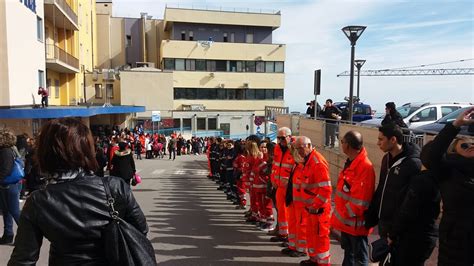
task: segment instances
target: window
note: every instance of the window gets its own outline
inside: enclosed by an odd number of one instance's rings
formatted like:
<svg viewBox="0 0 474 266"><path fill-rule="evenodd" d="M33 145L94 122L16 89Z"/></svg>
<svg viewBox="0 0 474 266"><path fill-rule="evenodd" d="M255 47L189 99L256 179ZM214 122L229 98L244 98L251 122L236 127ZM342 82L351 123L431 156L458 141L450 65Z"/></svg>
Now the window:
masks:
<svg viewBox="0 0 474 266"><path fill-rule="evenodd" d="M426 108L417 113L412 119L412 121L415 122L431 121L435 121L437 117L436 112L436 107L429 107L431 108ZM414 118L418 118L418 120L417 121L413 120Z"/></svg>
<svg viewBox="0 0 474 266"><path fill-rule="evenodd" d="M229 69L228 67L227 71L232 72L236 72L237 70L237 61L228 61L229 63Z"/></svg>
<svg viewBox="0 0 474 266"><path fill-rule="evenodd" d="M197 93L196 89L194 88L188 88L187 90L186 88L185 95L185 99L192 99L192 100L196 99Z"/></svg>
<svg viewBox="0 0 474 266"><path fill-rule="evenodd" d="M441 107L442 117L443 117L459 109L461 107L455 106L443 106Z"/></svg>
<svg viewBox="0 0 474 266"><path fill-rule="evenodd" d="M234 89L226 89L227 97L227 99L232 100L236 99L236 90Z"/></svg>
<svg viewBox="0 0 474 266"><path fill-rule="evenodd" d="M102 84L95 84L95 98L100 99L104 98L103 97L102 92Z"/></svg>
<svg viewBox="0 0 474 266"><path fill-rule="evenodd" d="M249 100L253 100L256 99L255 96L255 90L251 89L247 89L246 91L245 89L245 99Z"/></svg>
<svg viewBox="0 0 474 266"><path fill-rule="evenodd" d="M236 99L240 100L244 100L245 98L245 90L243 89L237 89L236 92Z"/></svg>
<svg viewBox="0 0 474 266"><path fill-rule="evenodd" d="M226 89L218 89L217 92L217 97L215 97L219 100L225 100L226 98Z"/></svg>
<svg viewBox="0 0 474 266"><path fill-rule="evenodd" d="M237 65L236 63L237 68L237 72L243 72L244 70L244 61L237 61Z"/></svg>
<svg viewBox="0 0 474 266"><path fill-rule="evenodd" d="M114 97L114 95L113 84L106 84L106 92L107 96L109 99L113 99Z"/></svg>
<svg viewBox="0 0 474 266"><path fill-rule="evenodd" d="M283 73L284 71L284 62L275 62L275 72L279 73Z"/></svg>
<svg viewBox="0 0 474 266"><path fill-rule="evenodd" d="M186 33L183 29L183 31L181 31L181 40L186 40Z"/></svg>
<svg viewBox="0 0 474 266"><path fill-rule="evenodd" d="M257 61L256 64L256 72L263 73L261 72L265 72L265 62L261 61Z"/></svg>
<svg viewBox="0 0 474 266"><path fill-rule="evenodd" d="M284 98L284 90L282 89L275 89L274 92L274 99L279 100L283 100Z"/></svg>
<svg viewBox="0 0 474 266"><path fill-rule="evenodd" d="M274 65L275 62L271 61L267 61L266 63L265 61L265 72L270 73L271 73L275 72Z"/></svg>
<svg viewBox="0 0 474 266"><path fill-rule="evenodd" d="M55 82L55 98L59 98L60 96L60 81L56 79Z"/></svg>
<svg viewBox="0 0 474 266"><path fill-rule="evenodd" d="M266 89L265 92L265 99L272 100L274 99L274 90L272 89Z"/></svg>
<svg viewBox="0 0 474 266"><path fill-rule="evenodd" d="M131 47L132 45L132 39L131 35L126 35L126 47Z"/></svg>
<svg viewBox="0 0 474 266"><path fill-rule="evenodd" d="M246 36L246 43L251 43L255 42L253 40L254 34L252 33L247 33Z"/></svg>
<svg viewBox="0 0 474 266"><path fill-rule="evenodd" d="M189 71L195 71L196 69L195 70L195 65L196 61L193 59L186 59L186 70Z"/></svg>
<svg viewBox="0 0 474 266"><path fill-rule="evenodd" d="M46 82L46 86L49 93L48 96L49 99L51 96L51 79L47 79Z"/></svg>
<svg viewBox="0 0 474 266"><path fill-rule="evenodd" d="M37 39L42 42L43 42L43 24L42 17L41 19L38 15L37 17Z"/></svg>
<svg viewBox="0 0 474 266"><path fill-rule="evenodd" d="M190 118L183 118L183 129L185 130L189 130L191 129L192 119Z"/></svg>
<svg viewBox="0 0 474 266"><path fill-rule="evenodd" d="M217 130L217 118L208 118L208 130Z"/></svg>
<svg viewBox="0 0 474 266"><path fill-rule="evenodd" d="M185 60L183 59L175 59L175 70L180 71L184 71L185 69Z"/></svg>
<svg viewBox="0 0 474 266"><path fill-rule="evenodd" d="M185 90L187 89L181 88L174 88L174 99L185 99L186 94Z"/></svg>
<svg viewBox="0 0 474 266"><path fill-rule="evenodd" d="M235 42L235 33L232 32L230 35L230 42Z"/></svg>
<svg viewBox="0 0 474 266"><path fill-rule="evenodd" d="M204 60L196 60L195 66L195 70L200 71L206 71L206 61Z"/></svg>
<svg viewBox="0 0 474 266"><path fill-rule="evenodd" d="M44 89L44 71L40 70L38 70L38 87L43 87Z"/></svg>
<svg viewBox="0 0 474 266"><path fill-rule="evenodd" d="M212 72L216 71L216 61L212 60L208 60L207 62L206 60L207 67L207 71Z"/></svg>
<svg viewBox="0 0 474 266"><path fill-rule="evenodd" d="M213 100L216 99L217 94L217 90L215 89L203 89L199 88L198 90L197 88L197 99L209 100Z"/></svg>
<svg viewBox="0 0 474 266"><path fill-rule="evenodd" d="M206 130L206 118L197 118L197 130Z"/></svg>
<svg viewBox="0 0 474 266"><path fill-rule="evenodd" d="M255 92L255 99L260 100L264 100L265 98L265 90L263 89L256 89Z"/></svg>
<svg viewBox="0 0 474 266"><path fill-rule="evenodd" d="M227 69L227 61L223 60L219 60L215 61L216 65L216 70L214 71L224 71L224 73Z"/></svg>
<svg viewBox="0 0 474 266"><path fill-rule="evenodd" d="M193 41L194 40L193 31L189 31L188 34L190 42L191 41Z"/></svg>
<svg viewBox="0 0 474 266"><path fill-rule="evenodd" d="M223 34L223 42L228 42L228 34L229 33L225 32Z"/></svg>
<svg viewBox="0 0 474 266"><path fill-rule="evenodd" d="M173 127L176 128L180 128L181 126L181 122L179 118L175 119L173 119Z"/></svg>
<svg viewBox="0 0 474 266"><path fill-rule="evenodd" d="M175 61L174 59L166 58L164 60L164 69L167 70L174 70L175 68Z"/></svg>
<svg viewBox="0 0 474 266"><path fill-rule="evenodd" d="M256 68L255 61L246 61L245 64L246 62L245 72L255 72Z"/></svg>

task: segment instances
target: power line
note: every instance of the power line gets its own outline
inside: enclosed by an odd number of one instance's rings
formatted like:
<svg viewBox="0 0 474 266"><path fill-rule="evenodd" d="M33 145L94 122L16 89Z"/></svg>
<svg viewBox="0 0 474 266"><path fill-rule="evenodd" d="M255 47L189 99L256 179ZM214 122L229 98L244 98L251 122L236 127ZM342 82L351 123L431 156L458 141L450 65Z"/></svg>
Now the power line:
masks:
<svg viewBox="0 0 474 266"><path fill-rule="evenodd" d="M474 75L474 68L456 68L452 69L396 69L374 70L365 70L360 72L360 76L418 76L441 75ZM344 76L349 76L350 72L348 70L337 75L337 77ZM354 74L357 75L357 70Z"/></svg>
<svg viewBox="0 0 474 266"><path fill-rule="evenodd" d="M414 66L405 67L393 68L383 69L386 70L399 70L412 68L423 67L439 65L455 63L470 61L474 60L474 58L467 58L469 59L464 59L452 61L441 62L439 63L426 64Z"/></svg>

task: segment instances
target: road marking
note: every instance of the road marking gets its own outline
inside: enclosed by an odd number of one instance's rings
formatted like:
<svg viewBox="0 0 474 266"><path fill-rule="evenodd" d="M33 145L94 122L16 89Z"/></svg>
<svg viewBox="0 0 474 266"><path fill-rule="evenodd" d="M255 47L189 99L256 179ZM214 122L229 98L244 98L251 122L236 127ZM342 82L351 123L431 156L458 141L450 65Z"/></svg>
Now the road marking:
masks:
<svg viewBox="0 0 474 266"><path fill-rule="evenodd" d="M151 174L154 175L159 175L165 172L167 170L163 169L158 169L154 170Z"/></svg>

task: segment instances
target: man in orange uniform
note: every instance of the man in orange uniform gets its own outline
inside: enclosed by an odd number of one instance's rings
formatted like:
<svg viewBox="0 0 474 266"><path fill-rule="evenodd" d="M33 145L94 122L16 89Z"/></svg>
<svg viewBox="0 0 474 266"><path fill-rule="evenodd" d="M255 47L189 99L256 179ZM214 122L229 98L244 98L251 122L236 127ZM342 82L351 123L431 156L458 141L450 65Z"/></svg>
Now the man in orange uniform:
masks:
<svg viewBox="0 0 474 266"><path fill-rule="evenodd" d="M330 252L329 254L330 242L329 235L330 229L331 195L332 189L330 180L328 163L322 155L312 148L311 140L308 137L302 136L297 138L295 146L298 150L299 155L304 158L303 177L301 188L303 191L302 196L305 204L305 208L308 213L307 235L309 260L301 261L299 265L330 265Z"/></svg>
<svg viewBox="0 0 474 266"><path fill-rule="evenodd" d="M364 211L368 208L374 194L375 180L375 172L372 164L363 145L362 135L358 132L354 131L348 131L341 140L342 151L346 154L348 158L343 169L339 175L335 196L335 208L332 216L331 223L334 229L341 231L341 246L344 251L344 259L342 265L346 266L357 265L368 265L368 236L371 231L364 226Z"/></svg>
<svg viewBox="0 0 474 266"><path fill-rule="evenodd" d="M278 144L274 149L274 157L272 169L271 180L272 185L276 190L276 203L278 226L279 230L278 235L269 239L273 242L288 242L288 219L285 198L286 200L286 191L291 171L294 167L295 163L288 146L289 146L291 138L291 131L288 127L283 127L278 130L277 139Z"/></svg>

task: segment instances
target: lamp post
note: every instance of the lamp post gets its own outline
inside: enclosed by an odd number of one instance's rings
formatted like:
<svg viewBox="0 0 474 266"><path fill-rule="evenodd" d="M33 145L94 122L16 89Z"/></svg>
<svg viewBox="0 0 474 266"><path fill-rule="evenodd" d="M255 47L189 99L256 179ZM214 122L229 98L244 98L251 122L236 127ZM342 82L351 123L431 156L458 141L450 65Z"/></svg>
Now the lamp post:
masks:
<svg viewBox="0 0 474 266"><path fill-rule="evenodd" d="M350 82L349 101L348 105L349 111L349 119L352 123L353 115L353 92L354 70L354 66L355 46L356 42L366 28L366 26L347 26L343 28L342 29L342 30L351 43L351 51L350 72Z"/></svg>
<svg viewBox="0 0 474 266"><path fill-rule="evenodd" d="M357 84L357 99L360 100L360 71L361 67L365 64L366 60L355 60L354 63L358 71Z"/></svg>

